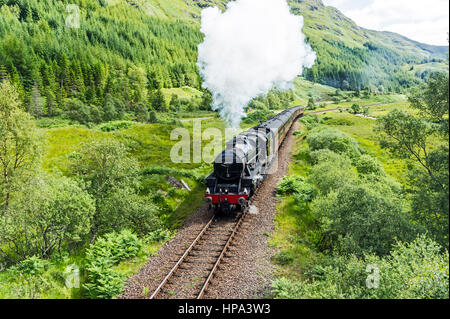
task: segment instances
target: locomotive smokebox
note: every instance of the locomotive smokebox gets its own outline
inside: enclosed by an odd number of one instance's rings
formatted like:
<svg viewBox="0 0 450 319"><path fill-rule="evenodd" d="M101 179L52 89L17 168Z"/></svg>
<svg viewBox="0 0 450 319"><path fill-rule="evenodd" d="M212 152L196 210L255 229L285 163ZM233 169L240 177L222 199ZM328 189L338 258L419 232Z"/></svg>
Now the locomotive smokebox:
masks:
<svg viewBox="0 0 450 319"><path fill-rule="evenodd" d="M229 181L237 179L241 177L245 167L245 156L238 154L240 153L238 149L227 149L220 154L216 159L214 163L214 171L219 178Z"/></svg>

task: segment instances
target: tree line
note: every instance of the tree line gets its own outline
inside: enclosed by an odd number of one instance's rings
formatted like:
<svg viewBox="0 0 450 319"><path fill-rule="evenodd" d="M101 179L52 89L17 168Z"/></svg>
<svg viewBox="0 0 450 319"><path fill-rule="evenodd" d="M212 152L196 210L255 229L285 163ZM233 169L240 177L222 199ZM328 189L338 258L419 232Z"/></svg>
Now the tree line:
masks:
<svg viewBox="0 0 450 319"><path fill-rule="evenodd" d="M19 97L27 111L36 116L56 116L82 108L91 110L93 120L106 121L112 118L119 118L123 110L139 113L139 103L147 104L147 109L158 109L160 101L160 88L189 86L200 89L200 77L196 68L197 45L201 42L202 36L198 29L185 22L163 20L155 18L125 3L109 6L98 1L70 1L80 7L80 28L67 28L65 21L68 15L65 8L69 1L45 0L0 0L0 77L9 79L19 92Z"/></svg>

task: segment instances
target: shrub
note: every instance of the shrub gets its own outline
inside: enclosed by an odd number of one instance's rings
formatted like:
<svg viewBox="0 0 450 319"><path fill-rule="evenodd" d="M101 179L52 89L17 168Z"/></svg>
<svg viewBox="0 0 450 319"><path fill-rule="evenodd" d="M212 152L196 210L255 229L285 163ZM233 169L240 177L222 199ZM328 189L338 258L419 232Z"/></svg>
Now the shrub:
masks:
<svg viewBox="0 0 450 319"><path fill-rule="evenodd" d="M22 189L23 194L11 202L8 210L0 218L0 240L3 249L8 254L7 259L18 261L34 255L44 258L50 257L54 251L65 246L82 242L91 229L91 221L95 211L94 200L77 182L66 177L42 176L37 175L30 179Z"/></svg>
<svg viewBox="0 0 450 319"><path fill-rule="evenodd" d="M129 128L134 125L134 123L130 121L114 121L110 122L104 123L98 126L98 129L104 132L108 132L126 129Z"/></svg>
<svg viewBox="0 0 450 319"><path fill-rule="evenodd" d="M148 121L150 123L157 123L158 121L158 119L155 111L151 110L153 111L150 111Z"/></svg>
<svg viewBox="0 0 450 319"><path fill-rule="evenodd" d="M294 175L289 176L283 177L277 187L277 194L282 195L287 195L295 193L298 193L302 187L304 183L304 178L300 176Z"/></svg>
<svg viewBox="0 0 450 319"><path fill-rule="evenodd" d="M311 151L309 154L310 157L310 161L312 165L316 165L323 162L332 162L337 164L335 165L341 165L339 166L345 165L342 163L345 163L350 164L351 162L349 158L347 156L336 153L328 149L319 149L321 150Z"/></svg>
<svg viewBox="0 0 450 319"><path fill-rule="evenodd" d="M145 238L145 240L147 243L156 242L163 242L169 239L173 236L172 232L170 230L164 229L161 228L149 233Z"/></svg>
<svg viewBox="0 0 450 319"><path fill-rule="evenodd" d="M313 185L306 183L302 183L301 187L299 189L298 188L296 193L294 193L294 197L297 204L309 202L313 200L316 196L317 194L317 190Z"/></svg>
<svg viewBox="0 0 450 319"><path fill-rule="evenodd" d="M317 198L313 201L311 213L318 222L324 241L324 246L320 249L331 249L346 253L361 255L365 252L384 255L389 252L396 239L403 241L410 241L420 228L410 221L410 216L406 213L399 196L383 185L379 185L361 183L357 184L350 182L340 186L326 195Z"/></svg>
<svg viewBox="0 0 450 319"><path fill-rule="evenodd" d="M338 130L330 128L315 128L308 136L307 141L309 146L312 151L323 149L329 149L339 154L344 154L352 158L358 157L360 154L359 148L357 142L352 138L346 134Z"/></svg>
<svg viewBox="0 0 450 319"><path fill-rule="evenodd" d="M302 293L302 291L301 287L302 283L300 282L296 282L286 279L285 277L272 281L272 293L274 298L277 299L299 299Z"/></svg>
<svg viewBox="0 0 450 319"><path fill-rule="evenodd" d="M357 173L351 165L351 161L346 157L333 155L333 156L313 166L309 173L307 181L318 189L320 194L327 194L331 191L335 191L344 185L350 183L354 183L357 179ZM332 153L323 152L323 156L331 155Z"/></svg>
<svg viewBox="0 0 450 319"><path fill-rule="evenodd" d="M293 281L285 278L281 278L272 282L272 293L275 298L292 299L324 298L373 299L449 299L449 258L448 251L441 252L441 247L431 240L423 236L419 236L410 244L397 243L386 257L381 258L374 255L366 255L362 258L358 258L353 255L349 256L333 257L328 258L308 271L309 280L299 281ZM368 287L367 282L371 269L377 269L379 274L378 288L372 289ZM373 265L370 269L367 265Z"/></svg>
<svg viewBox="0 0 450 319"><path fill-rule="evenodd" d="M91 109L85 104L79 100L75 99L67 99L65 102L65 115L70 119L78 122L82 124L86 124L92 121L91 116Z"/></svg>
<svg viewBox="0 0 450 319"><path fill-rule="evenodd" d="M32 256L24 260L17 265L11 268L23 274L32 275L38 275L44 273L44 272L49 265L49 262L36 256Z"/></svg>
<svg viewBox="0 0 450 319"><path fill-rule="evenodd" d="M356 103L352 105L351 108L351 113L356 114L360 113L361 111L361 107L357 104Z"/></svg>
<svg viewBox="0 0 450 319"><path fill-rule="evenodd" d="M306 126L308 130L310 130L319 125L319 117L316 115L318 114L308 114L308 115L302 118L301 121Z"/></svg>
<svg viewBox="0 0 450 319"><path fill-rule="evenodd" d="M343 126L350 126L354 125L354 122L348 119L344 118L333 118L329 120L327 120L326 124L330 125Z"/></svg>
<svg viewBox="0 0 450 319"><path fill-rule="evenodd" d="M144 123L148 121L149 120L149 116L148 107L146 104L139 102L141 103L136 103L133 107L133 108L135 115L137 121L140 122Z"/></svg>
<svg viewBox="0 0 450 319"><path fill-rule="evenodd" d="M385 173L382 167L377 160L368 155L361 155L355 163L358 173L363 174L374 174L378 176L382 176L386 174Z"/></svg>
<svg viewBox="0 0 450 319"><path fill-rule="evenodd" d="M140 174L145 176L147 175L151 175L155 174L156 175L179 176L184 177L191 178L199 182L203 182L205 177L205 175L195 170L187 170L177 169L166 167L160 167L154 166L156 167L149 167L142 169Z"/></svg>
<svg viewBox="0 0 450 319"><path fill-rule="evenodd" d="M292 263L293 259L294 259L292 253L287 251L281 251L275 256L274 257L275 262L280 265L287 265L291 263Z"/></svg>
<svg viewBox="0 0 450 319"><path fill-rule="evenodd" d="M142 243L137 236L128 230L124 230L119 233L109 233L102 237L98 238L96 242L89 247L86 253L86 269L88 276L88 281L84 286L90 298L112 298L120 294L123 288L125 277L121 274L114 270L113 266L124 260L128 259L137 255L141 249Z"/></svg>
<svg viewBox="0 0 450 319"><path fill-rule="evenodd" d="M247 123L251 123L255 122L259 123L267 121L269 119L274 116L274 113L271 111L267 109L257 109L246 116L248 117L244 119L244 122Z"/></svg>
<svg viewBox="0 0 450 319"><path fill-rule="evenodd" d="M56 275L49 270L50 265L48 261L40 259L36 257L32 257L25 260L21 263L6 270L2 275L2 279L0 287L0 298L5 299L39 299L48 298L49 293L57 292L61 292L60 283L55 279Z"/></svg>

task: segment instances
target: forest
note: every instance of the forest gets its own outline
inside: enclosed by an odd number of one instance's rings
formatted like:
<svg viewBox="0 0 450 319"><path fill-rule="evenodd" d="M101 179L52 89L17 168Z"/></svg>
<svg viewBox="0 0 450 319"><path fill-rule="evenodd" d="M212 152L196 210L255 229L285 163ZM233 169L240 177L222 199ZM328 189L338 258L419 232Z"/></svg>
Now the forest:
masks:
<svg viewBox="0 0 450 319"><path fill-rule="evenodd" d="M87 121L98 122L121 118L126 110L139 114L142 108L163 111L159 88L166 88L188 86L200 88L200 79L196 66L196 48L201 39L199 30L182 21L172 22L153 18L127 4L109 7L98 1L74 1L80 7L81 28L66 28L66 1L47 0L43 1L0 1L0 22L0 76L10 78L13 85L17 87L20 99L28 112L38 117L45 116L49 117L65 115L76 120L82 117Z"/></svg>
<svg viewBox="0 0 450 319"><path fill-rule="evenodd" d="M63 118L82 123L98 123L127 118L126 113L131 114L131 118L144 122L148 121L150 111L162 112L184 109L209 109L210 93L201 89L201 79L197 69L197 46L202 40L202 35L197 24L184 17L161 18L152 16L138 6L121 1L111 5L104 1L88 0L0 0L0 79L8 78L17 89L24 109L36 117ZM382 45L378 40L366 40L361 47L351 46L347 35L338 40L323 36L317 28L317 18L309 11L308 3L291 2L292 12L305 15L307 24L304 30L310 43L318 56L316 64L310 69L306 69L303 75L308 80L342 89L355 91L368 90L374 93L401 92L422 82L428 75L427 71L415 73L404 67L431 62L445 63L445 59L420 54L406 53L401 50ZM170 96L164 98L161 89L191 87L204 93L203 101L172 101ZM80 14L79 26L71 27L66 25L74 14ZM321 7L325 14L325 23L330 23L337 18ZM66 5L78 5L78 10L71 12ZM354 26L342 25L343 31Z"/></svg>

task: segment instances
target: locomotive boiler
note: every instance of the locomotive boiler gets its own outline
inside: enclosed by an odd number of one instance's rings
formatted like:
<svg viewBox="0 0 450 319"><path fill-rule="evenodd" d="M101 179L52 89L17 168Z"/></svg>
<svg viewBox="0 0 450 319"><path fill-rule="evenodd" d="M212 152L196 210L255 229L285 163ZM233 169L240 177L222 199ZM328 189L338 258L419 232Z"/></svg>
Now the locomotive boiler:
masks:
<svg viewBox="0 0 450 319"><path fill-rule="evenodd" d="M269 120L238 135L230 141L226 143L225 149L217 157L214 162L214 170L206 179L206 191L205 198L207 202L217 212L229 214L236 210L244 210L247 206L249 201L262 182L271 171L273 165L277 157L278 150L285 138L294 121L299 117L303 116L304 112L304 107L297 106L283 111Z"/></svg>

